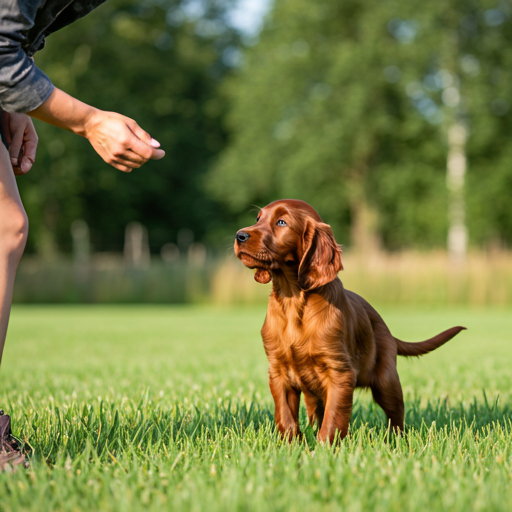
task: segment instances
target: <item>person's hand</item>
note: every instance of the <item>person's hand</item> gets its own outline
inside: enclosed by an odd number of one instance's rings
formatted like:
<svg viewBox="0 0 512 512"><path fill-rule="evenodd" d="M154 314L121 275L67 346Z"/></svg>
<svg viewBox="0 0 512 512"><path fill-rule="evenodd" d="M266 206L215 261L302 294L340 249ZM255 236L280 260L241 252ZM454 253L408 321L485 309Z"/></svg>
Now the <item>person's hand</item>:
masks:
<svg viewBox="0 0 512 512"><path fill-rule="evenodd" d="M158 160L165 156L165 152L159 148L160 144L146 132L133 120L117 113L101 111L74 98L58 88L54 88L51 96L38 107L27 114L42 121L73 132L88 139L95 150L107 163L124 172L129 172L133 169L141 166L150 159Z"/></svg>
<svg viewBox="0 0 512 512"><path fill-rule="evenodd" d="M165 156L165 152L159 148L160 144L146 132L133 120L117 113L101 111L74 98L58 88L54 88L51 96L38 107L27 114L42 121L73 132L88 139L95 150L107 163L124 172L129 172L133 169L139 167L150 159L158 160Z"/></svg>
<svg viewBox="0 0 512 512"><path fill-rule="evenodd" d="M160 144L146 132L133 120L118 113L95 110L84 125L84 135L104 161L124 172L130 172L134 169L138 168L150 159L159 160L165 156L165 152L159 148Z"/></svg>
<svg viewBox="0 0 512 512"><path fill-rule="evenodd" d="M11 161L15 175L22 175L27 173L31 168L35 160L38 141L37 135L31 119L26 114L12 113L5 113L5 130Z"/></svg>

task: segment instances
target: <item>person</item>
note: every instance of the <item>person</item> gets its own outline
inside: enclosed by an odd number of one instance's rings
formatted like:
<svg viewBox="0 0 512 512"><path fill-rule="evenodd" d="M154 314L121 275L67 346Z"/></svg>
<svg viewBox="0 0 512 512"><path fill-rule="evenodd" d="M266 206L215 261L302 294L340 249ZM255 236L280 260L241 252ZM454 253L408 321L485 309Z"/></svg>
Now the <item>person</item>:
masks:
<svg viewBox="0 0 512 512"><path fill-rule="evenodd" d="M35 160L38 140L31 118L35 118L85 137L102 159L124 173L140 167L150 159L161 159L165 154L158 142L154 139L133 120L118 113L102 111L80 101L54 86L50 80L35 64L33 58L34 53L43 48L47 36L84 16L106 0L1 0L0 5L0 111L2 144L0 144L0 363L6 338L16 271L25 247L28 233L28 220L18 190L15 175L25 175L31 168ZM26 459L19 450L19 445L11 434L9 417L0 410L0 468L7 463L18 463Z"/></svg>

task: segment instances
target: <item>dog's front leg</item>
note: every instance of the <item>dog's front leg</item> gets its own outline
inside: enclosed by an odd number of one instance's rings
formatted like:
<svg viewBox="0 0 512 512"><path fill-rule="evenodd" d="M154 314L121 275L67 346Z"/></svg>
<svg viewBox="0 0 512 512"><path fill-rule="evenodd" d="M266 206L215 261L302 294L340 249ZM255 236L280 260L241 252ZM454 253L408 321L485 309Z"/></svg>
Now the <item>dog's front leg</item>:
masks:
<svg viewBox="0 0 512 512"><path fill-rule="evenodd" d="M273 397L275 405L275 422L283 438L291 441L294 436L301 436L298 419L299 415L300 397L300 389L290 387L282 376L269 372L269 382L271 393Z"/></svg>
<svg viewBox="0 0 512 512"><path fill-rule="evenodd" d="M314 427L315 421L320 429L321 428L324 416L324 405L321 399L314 395L305 391L304 392L304 397L308 416L310 425Z"/></svg>
<svg viewBox="0 0 512 512"><path fill-rule="evenodd" d="M334 371L331 379L329 379L326 396L325 405L325 413L321 429L318 434L318 439L323 442L333 443L336 437L336 432L338 432L338 439L343 439L347 434L351 416L353 400L353 396L356 380L355 376L349 372L341 372Z"/></svg>

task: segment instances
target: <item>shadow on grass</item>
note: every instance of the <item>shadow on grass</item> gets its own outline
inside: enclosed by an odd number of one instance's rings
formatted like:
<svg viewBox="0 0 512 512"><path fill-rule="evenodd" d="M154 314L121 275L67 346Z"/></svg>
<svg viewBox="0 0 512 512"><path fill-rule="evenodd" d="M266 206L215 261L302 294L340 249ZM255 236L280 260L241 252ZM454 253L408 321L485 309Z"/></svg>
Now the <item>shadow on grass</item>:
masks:
<svg viewBox="0 0 512 512"><path fill-rule="evenodd" d="M204 446L206 451L211 444L220 444L229 450L230 443L251 443L255 438L267 445L275 443L278 436L275 427L272 411L267 406L261 407L257 403L228 402L212 405L206 404L203 410L195 406L186 407L176 404L170 407L155 406L144 397L140 402L131 402L127 404L101 402L97 406L73 404L63 412L57 407L47 409L44 413L27 418L23 430L26 439L34 449L37 459L41 459L52 465L57 459L81 457L86 453L103 462L115 459L115 455L128 452L155 454L184 449L191 444ZM512 411L509 405L501 406L498 401L489 404L484 394L483 404L475 399L469 406L461 404L452 405L447 401L428 402L426 406L421 406L419 400L406 403L406 437L412 435L427 436L430 429L435 425L436 432L443 430L449 435L452 430L460 434L468 431L485 434L495 429L512 430ZM373 439L385 439L387 431L387 423L383 411L374 403L367 404L355 401L350 431L352 436L364 431ZM306 411L303 406L300 415L300 423L309 447L315 447L316 430L308 426Z"/></svg>
<svg viewBox="0 0 512 512"><path fill-rule="evenodd" d="M420 430L425 427L430 427L433 423L439 429L452 426L456 424L458 428L463 425L476 431L484 430L499 425L508 426L512 418L512 409L508 404L500 405L499 398L493 402L489 402L484 391L483 396L483 402L474 397L472 402L469 406L462 403L452 404L447 399L427 402L426 406L421 406L419 398L405 403L405 425L406 431ZM368 428L387 429L387 422L385 414L379 406L372 402L368 406L356 403L353 410L351 426L353 431L365 424Z"/></svg>

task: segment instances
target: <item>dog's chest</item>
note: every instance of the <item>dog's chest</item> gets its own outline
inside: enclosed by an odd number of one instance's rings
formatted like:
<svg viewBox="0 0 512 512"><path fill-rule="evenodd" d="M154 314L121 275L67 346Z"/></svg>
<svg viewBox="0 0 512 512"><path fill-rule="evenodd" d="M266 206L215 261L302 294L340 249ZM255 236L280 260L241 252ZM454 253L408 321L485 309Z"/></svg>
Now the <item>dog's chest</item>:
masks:
<svg viewBox="0 0 512 512"><path fill-rule="evenodd" d="M328 357L324 354L323 343L330 324L328 317L317 310L313 318L307 307L302 308L290 307L276 312L270 310L262 331L263 338L270 365L287 381L290 386L297 387L316 393L321 392L328 367Z"/></svg>

